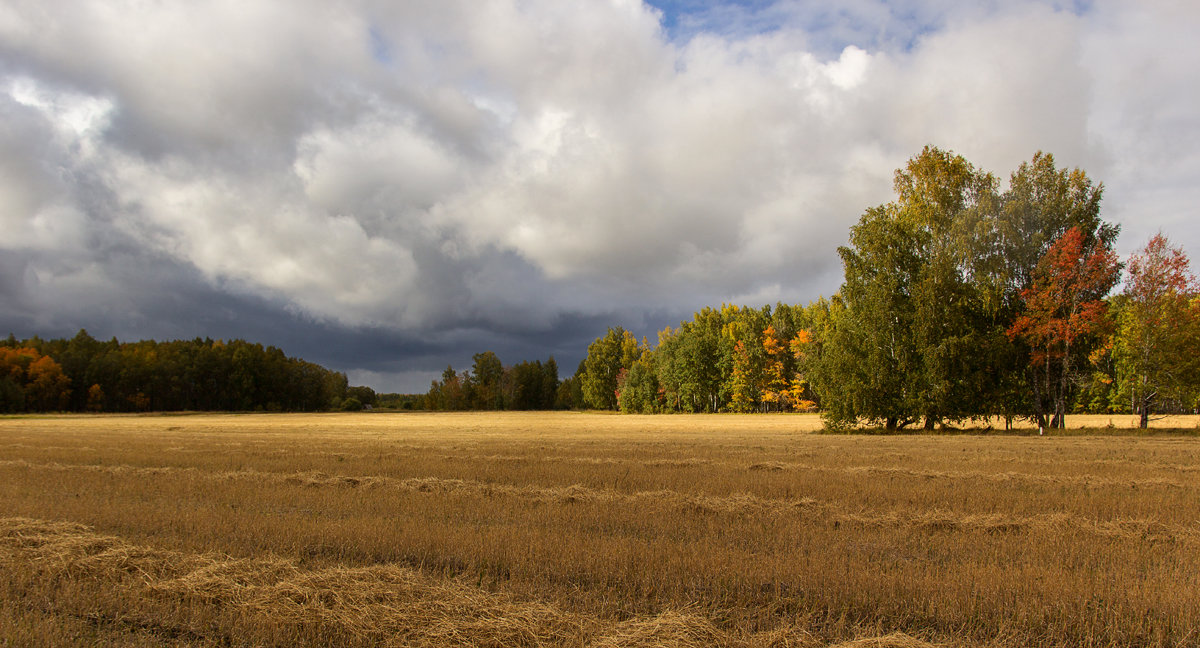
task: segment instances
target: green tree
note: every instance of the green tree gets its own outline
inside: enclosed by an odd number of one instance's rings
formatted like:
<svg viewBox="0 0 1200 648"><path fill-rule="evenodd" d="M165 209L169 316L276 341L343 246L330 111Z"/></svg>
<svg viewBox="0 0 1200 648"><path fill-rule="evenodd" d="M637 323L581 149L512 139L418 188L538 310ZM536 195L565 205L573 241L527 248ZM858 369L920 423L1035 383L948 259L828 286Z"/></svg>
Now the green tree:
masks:
<svg viewBox="0 0 1200 648"><path fill-rule="evenodd" d="M960 420L978 412L986 370L978 363L981 340L988 339L984 303L974 282L976 233L996 202L996 178L977 170L962 157L929 146L895 174L896 201L868 210L851 231L850 244L839 249L846 277L841 292L843 308L838 310L826 339L826 370L815 372L822 380L818 389L831 424L842 425L862 418L891 428L903 427L923 418L928 428L943 420Z"/></svg>
<svg viewBox="0 0 1200 648"><path fill-rule="evenodd" d="M0 413L15 413L24 411L25 405L25 400L24 391L18 381L11 376L7 375L0 375Z"/></svg>
<svg viewBox="0 0 1200 648"><path fill-rule="evenodd" d="M356 400L360 403L361 409L367 406L375 406L378 396L372 388L367 386L352 386L347 388L346 393L347 399L352 398Z"/></svg>
<svg viewBox="0 0 1200 648"><path fill-rule="evenodd" d="M546 364L539 361L519 363L512 367L511 374L512 389L511 408L518 410L541 410L553 408L558 385L556 365L552 357Z"/></svg>
<svg viewBox="0 0 1200 648"><path fill-rule="evenodd" d="M584 362L585 372L582 379L582 393L585 405L590 408L612 410L617 409L618 376L622 370L626 371L640 358L641 350L632 334L621 327L609 328L606 335L594 341L588 348L588 352Z"/></svg>
<svg viewBox="0 0 1200 648"><path fill-rule="evenodd" d="M574 375L560 382L555 395L554 404L555 409L574 409L584 407L584 399L582 389L583 376L586 374L585 361L581 360Z"/></svg>
<svg viewBox="0 0 1200 648"><path fill-rule="evenodd" d="M542 364L541 394L539 401L539 409L554 409L556 406L556 399L559 386L558 368L557 363L554 357L550 356L546 362Z"/></svg>
<svg viewBox="0 0 1200 648"><path fill-rule="evenodd" d="M659 393L659 383L653 364L651 353L645 353L639 360L635 361L625 374L619 388L618 404L621 411L627 413L652 413L660 410Z"/></svg>
<svg viewBox="0 0 1200 648"><path fill-rule="evenodd" d="M725 324L721 311L708 307L694 314L692 322L682 322L678 329L666 329L659 333L656 351L656 368L663 394L665 407L672 411L701 412L716 412L723 406L724 392L731 359L725 352L726 347L732 350L732 345L725 341L722 334Z"/></svg>
<svg viewBox="0 0 1200 648"><path fill-rule="evenodd" d="M472 409L481 410L498 410L503 408L503 399L502 382L504 375L504 368L499 358L491 350L472 355L474 362L467 388L470 395L470 405Z"/></svg>
<svg viewBox="0 0 1200 648"><path fill-rule="evenodd" d="M441 381L432 381L426 400L428 407L433 410L450 411L464 410L468 408L468 399L464 387L467 380L466 372L460 375L449 364L443 372Z"/></svg>
<svg viewBox="0 0 1200 648"><path fill-rule="evenodd" d="M758 309L725 304L720 311L724 324L722 328L719 351L724 360L722 364L724 382L722 386L722 395L727 401L730 410L740 412L758 411L763 405L763 391L765 387L768 363L768 355L763 343L763 333L769 326L772 314L769 306Z"/></svg>

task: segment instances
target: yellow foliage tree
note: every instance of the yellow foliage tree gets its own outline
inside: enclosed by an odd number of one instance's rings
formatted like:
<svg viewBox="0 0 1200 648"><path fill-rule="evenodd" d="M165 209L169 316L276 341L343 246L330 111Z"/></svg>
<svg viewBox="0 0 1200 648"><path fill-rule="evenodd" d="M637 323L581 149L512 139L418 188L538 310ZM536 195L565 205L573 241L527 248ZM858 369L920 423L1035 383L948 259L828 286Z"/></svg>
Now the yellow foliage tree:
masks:
<svg viewBox="0 0 1200 648"><path fill-rule="evenodd" d="M762 391L762 399L768 411L773 406L781 412L789 406L790 398L788 382L785 376L785 368L783 360L783 347L777 337L777 333L772 325L768 325L763 332L763 348L767 355L767 365L763 374L764 383Z"/></svg>
<svg viewBox="0 0 1200 648"><path fill-rule="evenodd" d="M49 411L66 409L70 394L70 380L64 373L60 365L48 356L41 355L36 349L25 347L20 348L0 347L0 379L16 388L6 400L3 409L10 411L30 410L35 411Z"/></svg>
<svg viewBox="0 0 1200 648"><path fill-rule="evenodd" d="M732 411L742 413L753 411L755 404L753 389L749 375L750 359L744 343L740 340L735 343L733 358L733 366L730 384L731 397L730 404Z"/></svg>

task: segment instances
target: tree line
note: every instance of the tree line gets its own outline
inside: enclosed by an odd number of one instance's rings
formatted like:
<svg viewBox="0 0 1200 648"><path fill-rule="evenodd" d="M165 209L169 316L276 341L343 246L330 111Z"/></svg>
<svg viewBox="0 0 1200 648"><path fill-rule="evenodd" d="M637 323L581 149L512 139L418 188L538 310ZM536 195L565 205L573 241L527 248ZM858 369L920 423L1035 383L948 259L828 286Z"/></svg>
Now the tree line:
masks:
<svg viewBox="0 0 1200 648"><path fill-rule="evenodd" d="M1026 418L1046 427L1060 427L1067 412L1138 412L1144 427L1154 412L1194 410L1200 390L1200 293L1185 254L1159 233L1124 265L1113 252L1120 228L1099 217L1103 188L1079 169L1058 169L1051 155L1039 153L1012 173L1008 188L1001 192L998 178L950 152L929 146L895 173L895 200L866 210L839 251L845 279L837 294L803 306L705 308L677 328L661 331L654 346L617 326L591 344L577 375L584 407L632 412L820 411L831 427L862 423L896 429L919 424L927 428L985 417ZM1110 296L1124 268L1127 273L1123 292Z"/></svg>
<svg viewBox="0 0 1200 648"><path fill-rule="evenodd" d="M142 341L126 343L95 340L83 329L71 339L43 340L37 337L20 341L10 334L7 340L0 340L0 412L54 411L99 412L179 411L316 411L361 406L361 399L375 394L368 389L348 387L346 375L300 359L288 357L278 348L239 340Z"/></svg>
<svg viewBox="0 0 1200 648"><path fill-rule="evenodd" d="M419 409L451 411L456 410L543 410L571 408L577 404L572 395L575 380L559 381L557 362L552 356L545 361L526 361L506 367L493 351L474 354L472 368L458 373L449 365L443 373L441 380L434 380L428 393L413 405Z"/></svg>

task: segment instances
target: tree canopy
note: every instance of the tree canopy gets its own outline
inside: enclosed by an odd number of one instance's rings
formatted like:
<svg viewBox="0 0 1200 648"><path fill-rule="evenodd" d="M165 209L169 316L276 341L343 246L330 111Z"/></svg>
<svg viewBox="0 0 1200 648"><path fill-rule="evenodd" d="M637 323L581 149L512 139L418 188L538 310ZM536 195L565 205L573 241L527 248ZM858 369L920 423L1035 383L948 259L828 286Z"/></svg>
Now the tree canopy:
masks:
<svg viewBox="0 0 1200 648"><path fill-rule="evenodd" d="M105 342L94 339L84 329L72 338L47 340L35 338L18 342L13 336L0 343L0 411L103 411L108 412L206 410L243 411L315 411L341 407L348 388L346 376L309 362L286 356L279 348L237 340L144 341L121 343L114 339Z"/></svg>

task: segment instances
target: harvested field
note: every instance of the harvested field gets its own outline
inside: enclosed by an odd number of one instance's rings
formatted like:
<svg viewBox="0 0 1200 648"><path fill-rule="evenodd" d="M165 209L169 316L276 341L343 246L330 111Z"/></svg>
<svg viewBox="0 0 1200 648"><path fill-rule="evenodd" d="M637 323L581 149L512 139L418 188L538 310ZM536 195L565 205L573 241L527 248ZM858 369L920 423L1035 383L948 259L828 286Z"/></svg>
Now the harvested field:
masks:
<svg viewBox="0 0 1200 648"><path fill-rule="evenodd" d="M633 416L505 413L499 414L227 415L0 418L0 645L33 646L847 646L1200 646L1200 438L1189 435L1100 432L1043 437L1002 435L854 436L811 434L820 424L810 416ZM1195 418L1179 418L1169 427L1195 429Z"/></svg>

